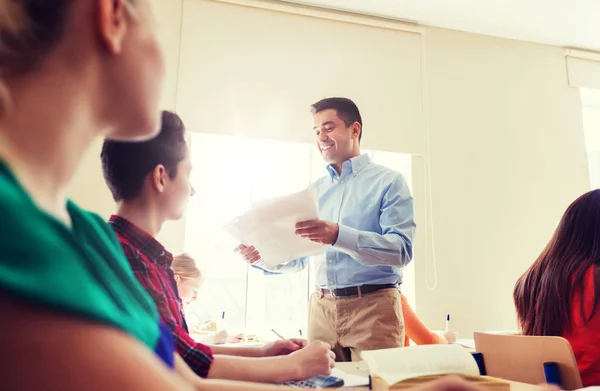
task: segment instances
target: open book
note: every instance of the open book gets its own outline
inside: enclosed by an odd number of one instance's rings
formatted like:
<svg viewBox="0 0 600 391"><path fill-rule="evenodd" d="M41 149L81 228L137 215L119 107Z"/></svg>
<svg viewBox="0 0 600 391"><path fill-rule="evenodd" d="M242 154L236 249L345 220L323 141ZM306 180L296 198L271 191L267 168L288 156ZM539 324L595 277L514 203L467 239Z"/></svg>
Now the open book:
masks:
<svg viewBox="0 0 600 391"><path fill-rule="evenodd" d="M509 383L494 379L480 376L479 369L475 360L469 351L456 344L447 345L428 345L368 351L363 351L361 357L367 362L372 378L373 391L406 388L450 374L457 375L484 387L493 389L497 391L506 391L510 389Z"/></svg>

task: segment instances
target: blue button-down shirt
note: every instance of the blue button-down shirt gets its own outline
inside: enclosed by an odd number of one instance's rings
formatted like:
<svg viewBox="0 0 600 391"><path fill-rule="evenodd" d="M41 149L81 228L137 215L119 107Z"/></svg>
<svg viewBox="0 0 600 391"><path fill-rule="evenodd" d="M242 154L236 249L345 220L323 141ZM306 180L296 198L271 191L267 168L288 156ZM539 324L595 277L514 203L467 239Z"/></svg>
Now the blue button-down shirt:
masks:
<svg viewBox="0 0 600 391"><path fill-rule="evenodd" d="M402 268L412 259L412 241L416 225L414 221L413 200L404 177L399 173L371 162L369 155L363 154L343 162L341 175L331 166L327 167L329 175L322 178L311 185L317 189L319 197L319 218L339 224L339 233L336 243L326 249L324 256L315 257L317 269L316 277L318 286L331 289L372 284L402 283ZM254 265L269 273L277 273L302 270L308 262L309 258L301 258L268 270L261 260Z"/></svg>

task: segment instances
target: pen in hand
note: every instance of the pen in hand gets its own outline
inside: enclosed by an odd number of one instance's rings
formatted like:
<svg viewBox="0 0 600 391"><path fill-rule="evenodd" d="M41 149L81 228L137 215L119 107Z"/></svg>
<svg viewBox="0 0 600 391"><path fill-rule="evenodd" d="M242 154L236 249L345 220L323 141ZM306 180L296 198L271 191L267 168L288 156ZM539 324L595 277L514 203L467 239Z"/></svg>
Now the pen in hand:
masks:
<svg viewBox="0 0 600 391"><path fill-rule="evenodd" d="M276 331L273 329L270 330L275 334L282 340L286 340L286 338L285 338Z"/></svg>

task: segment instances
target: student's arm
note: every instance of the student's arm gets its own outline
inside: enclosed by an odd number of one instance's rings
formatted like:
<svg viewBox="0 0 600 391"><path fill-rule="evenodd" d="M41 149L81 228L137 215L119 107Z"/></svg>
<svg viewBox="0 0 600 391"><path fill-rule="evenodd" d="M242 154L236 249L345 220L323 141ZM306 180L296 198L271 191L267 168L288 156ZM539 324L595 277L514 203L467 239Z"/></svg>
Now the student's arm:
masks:
<svg viewBox="0 0 600 391"><path fill-rule="evenodd" d="M2 389L13 390L99 391L104 390L147 390L154 391L173 390L182 391L194 389L190 385L170 370L150 351L132 337L111 327L97 324L30 305L0 292L0 311L2 318L0 325L0 345L5 353L10 352L10 359L3 360L0 370Z"/></svg>
<svg viewBox="0 0 600 391"><path fill-rule="evenodd" d="M195 386L195 390L202 391L206 390L215 391L272 391L280 390L285 387L272 385L224 380L214 380L202 379L196 376L179 355L175 353L175 368L178 374ZM289 389L286 386L285 389Z"/></svg>
<svg viewBox="0 0 600 391"><path fill-rule="evenodd" d="M252 266L263 271L265 274L270 275L286 273L294 273L302 271L306 267L306 263L309 258L307 257L301 257L303 258L295 259L285 264L282 264L271 267L266 266L266 265L262 259L252 264Z"/></svg>
<svg viewBox="0 0 600 391"><path fill-rule="evenodd" d="M404 319L405 332L409 339L413 341L418 345L431 344L438 344L443 343L439 336L428 329L422 322L414 312L410 306L405 296L401 295L402 312Z"/></svg>
<svg viewBox="0 0 600 391"><path fill-rule="evenodd" d="M329 346L320 342L316 342L287 356L254 358L229 356L225 355L213 356L212 348L206 345L195 342L183 328L177 326L173 329L177 351L194 373L203 378L221 379L245 381L275 383L279 383L292 380L301 380L318 375L329 373L334 364L335 355L329 350Z"/></svg>
<svg viewBox="0 0 600 391"><path fill-rule="evenodd" d="M221 379L270 383L281 383L296 380L304 380L319 375L328 375L335 364L335 355L326 344L317 341L312 343L305 348L286 356L275 357L252 358L229 356L215 356L208 375L209 379Z"/></svg>
<svg viewBox="0 0 600 391"><path fill-rule="evenodd" d="M231 355L243 357L265 357L286 355L298 350L306 346L307 342L306 340L293 338L288 340L279 340L259 347L229 346L225 346L215 345L211 346L214 354L223 355Z"/></svg>
<svg viewBox="0 0 600 391"><path fill-rule="evenodd" d="M409 263L412 258L412 240L415 228L413 204L413 199L403 176L397 175L385 191L380 208L380 225L382 234L360 230L340 224L337 239L333 246L349 254L357 261L367 266L390 266L401 267Z"/></svg>
<svg viewBox="0 0 600 391"><path fill-rule="evenodd" d="M213 354L212 349L210 346L194 341L187 331L182 327L169 324L173 333L177 352L196 375L204 378L208 376L209 370L213 362Z"/></svg>
<svg viewBox="0 0 600 391"><path fill-rule="evenodd" d="M289 387L254 383L233 381L221 380L205 380L196 385L196 390L201 391L276 391L289 390Z"/></svg>

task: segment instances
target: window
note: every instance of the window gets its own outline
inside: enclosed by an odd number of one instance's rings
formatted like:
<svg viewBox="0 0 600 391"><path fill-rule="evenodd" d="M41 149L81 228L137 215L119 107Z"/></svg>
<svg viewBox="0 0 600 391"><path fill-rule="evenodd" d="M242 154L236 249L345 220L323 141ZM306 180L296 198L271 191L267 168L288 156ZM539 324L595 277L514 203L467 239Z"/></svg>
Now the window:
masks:
<svg viewBox="0 0 600 391"><path fill-rule="evenodd" d="M263 334L272 328L287 335L297 335L299 330L306 330L309 296L313 289L314 273L311 262L306 270L300 272L266 276L260 271L248 266L233 250L238 243L221 228L236 216L241 214L257 202L301 190L317 179L326 174L321 156L313 145L296 142L287 142L200 133L191 136L192 181L197 193L191 199L187 210L185 246L187 251L194 256L206 277L197 302L189 309L187 315L193 323L210 319L217 320L225 311L225 323L230 330L246 329ZM376 151L362 151L370 154L374 161L403 173L410 187L411 179L411 156L407 155ZM410 298L414 297L414 278L412 264L405 269L404 290L409 292Z"/></svg>
<svg viewBox="0 0 600 391"><path fill-rule="evenodd" d="M588 89L581 89L582 105L582 113L583 125L586 143L586 147L588 154L588 159L590 179L591 188L594 189L600 188L600 90Z"/></svg>

